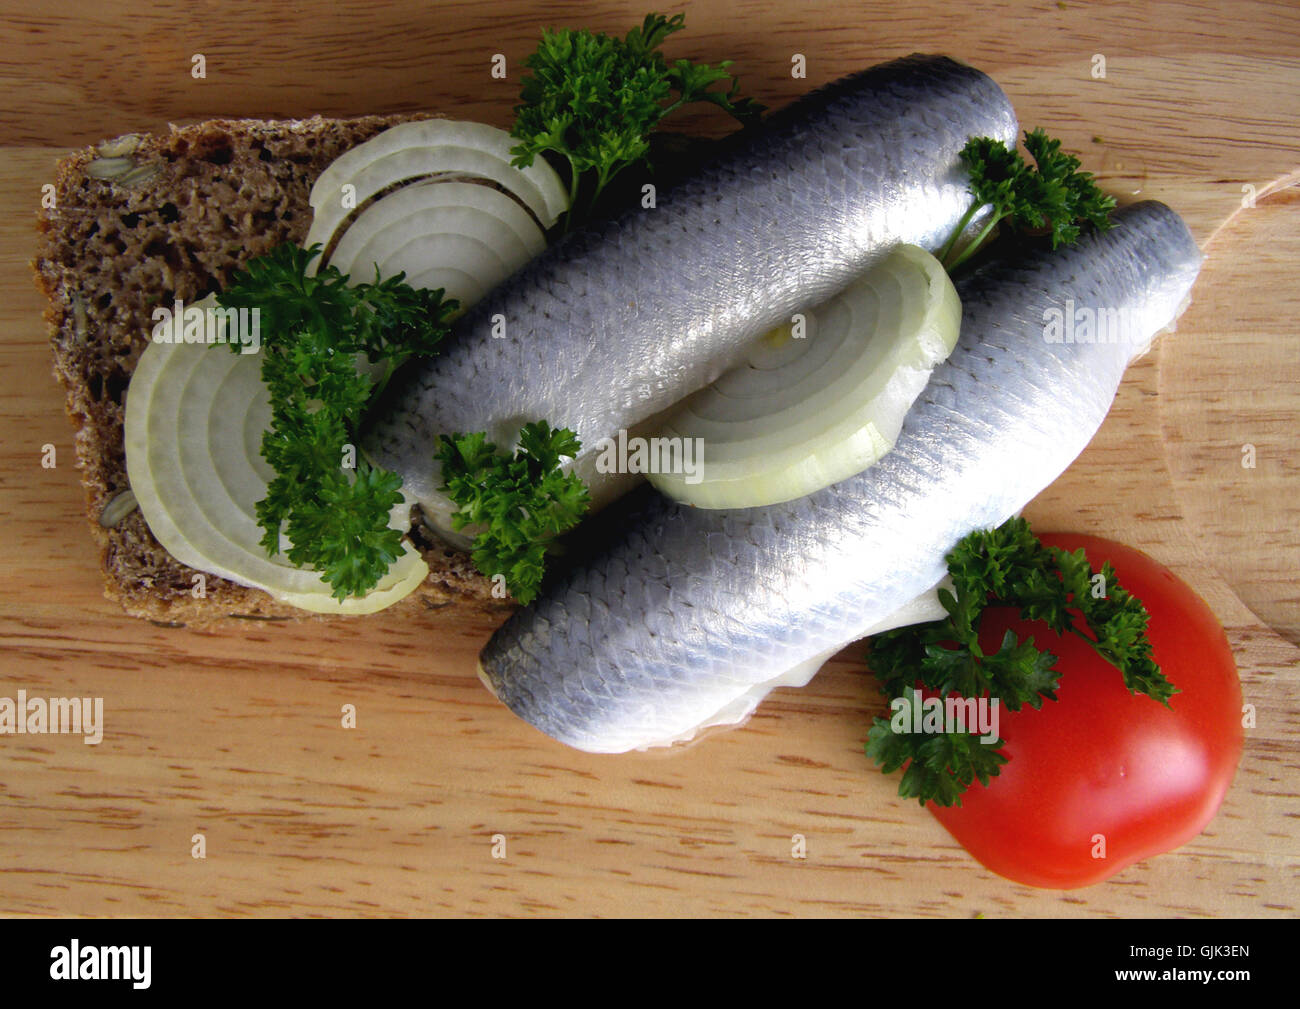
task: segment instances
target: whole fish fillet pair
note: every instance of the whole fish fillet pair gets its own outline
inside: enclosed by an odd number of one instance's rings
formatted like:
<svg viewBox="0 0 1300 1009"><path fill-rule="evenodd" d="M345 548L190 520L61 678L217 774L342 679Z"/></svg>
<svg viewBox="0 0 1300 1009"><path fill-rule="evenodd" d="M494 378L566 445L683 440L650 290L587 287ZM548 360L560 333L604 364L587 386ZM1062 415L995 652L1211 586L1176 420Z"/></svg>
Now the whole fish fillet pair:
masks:
<svg viewBox="0 0 1300 1009"><path fill-rule="evenodd" d="M911 409L894 449L872 468L803 499L765 508L713 512L686 508L643 489L601 516L605 535L499 629L482 653L480 673L489 688L519 716L568 745L601 753L687 740L704 726L739 721L775 686L803 684L829 655L867 632L929 616L923 600L945 572L944 557L966 533L1004 522L1057 477L1084 448L1104 419L1130 358L1175 317L1199 270L1200 252L1176 213L1146 202L1118 212L1111 232L1088 235L1073 247L988 265L958 282L963 309L961 340ZM970 204L957 152L971 135L1014 141L1016 124L1005 95L985 75L942 58L914 57L857 74L788 107L759 135L648 210L558 244L468 314L450 353L405 379L375 428L369 449L379 463L398 469L431 513L439 509L431 460L437 433L484 429L509 444L511 427L538 418L573 427L587 445L642 420L716 377L760 332L827 297L901 241L936 248ZM1058 342L1061 316L1082 311L1108 322L1105 342ZM497 312L506 315L508 338L493 341L484 327ZM656 392L648 401L628 392L644 378Z"/></svg>

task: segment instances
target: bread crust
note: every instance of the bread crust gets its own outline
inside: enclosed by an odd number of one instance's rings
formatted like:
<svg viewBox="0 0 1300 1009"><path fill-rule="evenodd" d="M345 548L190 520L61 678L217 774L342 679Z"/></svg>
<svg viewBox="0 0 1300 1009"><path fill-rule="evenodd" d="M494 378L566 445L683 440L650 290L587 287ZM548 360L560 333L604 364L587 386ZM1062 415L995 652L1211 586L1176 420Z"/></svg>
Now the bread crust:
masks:
<svg viewBox="0 0 1300 1009"><path fill-rule="evenodd" d="M302 242L311 223L308 195L317 177L338 155L396 123L429 116L377 115L351 119L313 118L294 120L219 119L170 128L167 134L125 135L67 155L56 164L54 207L43 210L37 222L38 244L33 266L37 285L45 294L55 376L64 389L91 534L99 546L106 594L133 615L168 624L207 625L232 619L348 619L311 614L274 600L269 594L206 573L198 596L196 570L178 562L157 543L137 508L106 529L99 519L107 506L128 488L123 435L125 392L136 364L147 343L153 305L193 300L226 284L234 270L285 241ZM466 608L489 613L506 613L514 604L492 596L490 583L474 569L468 556L415 527L413 537L431 570L423 585L395 606L407 609Z"/></svg>

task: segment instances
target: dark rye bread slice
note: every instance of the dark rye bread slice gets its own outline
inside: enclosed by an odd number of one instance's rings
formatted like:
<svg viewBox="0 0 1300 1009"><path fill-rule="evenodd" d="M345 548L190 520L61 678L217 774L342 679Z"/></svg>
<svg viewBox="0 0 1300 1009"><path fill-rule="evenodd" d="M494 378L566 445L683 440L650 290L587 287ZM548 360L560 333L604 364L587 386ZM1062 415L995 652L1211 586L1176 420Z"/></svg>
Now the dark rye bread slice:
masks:
<svg viewBox="0 0 1300 1009"><path fill-rule="evenodd" d="M69 155L56 164L54 207L41 212L35 270L37 285L46 293L55 372L65 391L67 411L76 428L75 444L91 532L100 547L106 594L135 615L166 623L207 624L233 617L300 618L313 616L275 601L267 594L208 574L202 598L195 598L196 571L176 561L154 539L138 508L116 515L129 503L123 432L125 396L133 369L149 338L154 305L193 300L224 285L234 270L280 243L304 240L312 219L308 195L319 174L342 152L398 122L424 116L372 116L343 120L316 116L302 121L214 120L171 129L168 135L127 135ZM504 611L510 604L492 598L490 583L474 570L467 555L416 529L413 535L431 570L424 584L397 606L436 609L453 605L487 611Z"/></svg>

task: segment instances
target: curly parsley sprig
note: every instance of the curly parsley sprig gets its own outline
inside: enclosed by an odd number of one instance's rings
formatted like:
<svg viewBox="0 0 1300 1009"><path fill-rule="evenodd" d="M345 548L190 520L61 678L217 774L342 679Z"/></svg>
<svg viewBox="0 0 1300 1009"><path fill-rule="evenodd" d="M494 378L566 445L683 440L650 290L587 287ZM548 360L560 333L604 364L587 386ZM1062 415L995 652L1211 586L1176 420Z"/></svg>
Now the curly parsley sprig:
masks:
<svg viewBox="0 0 1300 1009"><path fill-rule="evenodd" d="M543 576L547 546L554 537L578 524L590 505L589 491L577 475L560 470L561 459L576 457L581 445L574 432L566 428L552 429L544 420L522 426L518 446L512 455L503 454L482 432L441 436L437 458L442 464L443 490L459 506L452 523L455 530L476 527L472 558L477 570L490 577L502 575L511 594L525 605L535 597Z"/></svg>
<svg viewBox="0 0 1300 1009"><path fill-rule="evenodd" d="M563 29L544 32L537 50L525 60L531 72L524 78L512 134L520 143L512 149L515 166L527 167L545 151L564 159L569 167L571 209L565 216L565 230L588 215L607 185L625 168L646 158L650 149L649 136L664 118L686 104L704 102L716 105L745 125L757 121L765 107L738 94L739 82L728 73L733 61L723 61L714 66L681 58L670 64L659 50L665 39L685 26L683 13L669 18L652 12L623 39L587 30Z"/></svg>
<svg viewBox="0 0 1300 1009"><path fill-rule="evenodd" d="M1119 670L1130 692L1145 694L1165 705L1177 691L1156 665L1147 633L1149 616L1141 602L1116 582L1116 572L1108 562L1098 573L1091 568L1082 549L1072 552L1040 543L1025 519L1015 518L992 530L974 532L962 540L946 559L954 591L939 590L939 600L949 615L943 620L896 629L872 638L868 663L886 698L906 697L916 704L918 685L940 697L994 698L1013 712L1026 705L1038 710L1045 700L1055 700L1060 677L1056 656L1036 648L1031 636L1022 642L1008 629L995 653L986 654L978 643L979 617L990 606L1016 607L1024 620L1040 620L1058 634L1075 633ZM960 795L975 779L986 785L1003 761L995 752L1002 743L984 744L976 733L894 733L888 719L876 718L867 738L866 753L888 774L907 765L898 794L944 805L961 805Z"/></svg>
<svg viewBox="0 0 1300 1009"><path fill-rule="evenodd" d="M1061 141L1050 138L1041 127L1025 133L1024 145L1036 164L1032 168L1017 150L998 140L983 137L970 139L959 154L970 175L969 188L974 200L937 256L951 273L979 249L1000 222L1007 220L1017 227L1025 230L1049 229L1053 249L1076 242L1084 222L1106 231L1110 226L1109 213L1116 207L1115 199L1099 190L1091 174L1080 170L1080 159L1061 151ZM956 246L962 234L979 211L991 207L989 218L979 235L958 254Z"/></svg>
<svg viewBox="0 0 1300 1009"><path fill-rule="evenodd" d="M986 786L1008 759L997 750L1003 743L986 744L977 732L943 732L919 734L894 733L884 719L876 719L869 734L866 750L868 756L888 775L905 766L898 793L905 798L918 798L921 802L932 801L944 806L961 805L961 794L976 780ZM899 696L905 699L909 711L922 704L921 692L908 685Z"/></svg>
<svg viewBox="0 0 1300 1009"><path fill-rule="evenodd" d="M337 598L364 594L375 586L401 552L401 533L389 527L390 512L401 499L401 477L356 458L356 436L364 412L395 369L408 358L432 354L447 331L447 319L458 304L441 290L416 289L405 283L404 275L350 286L348 277L330 265L309 276L307 270L322 248L285 244L248 263L216 298L222 307L258 309L263 378L270 395L272 420L262 439L261 452L276 473L256 510L264 548L274 557L288 540L287 558L295 564L319 570ZM377 380L357 367L361 358L383 367Z"/></svg>

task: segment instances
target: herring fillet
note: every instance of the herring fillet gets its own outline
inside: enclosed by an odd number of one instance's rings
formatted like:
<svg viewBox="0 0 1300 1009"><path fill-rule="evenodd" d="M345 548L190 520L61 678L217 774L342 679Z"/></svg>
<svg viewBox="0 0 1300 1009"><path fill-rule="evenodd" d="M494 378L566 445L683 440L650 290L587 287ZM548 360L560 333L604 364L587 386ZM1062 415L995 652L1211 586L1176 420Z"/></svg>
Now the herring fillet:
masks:
<svg viewBox="0 0 1300 1009"><path fill-rule="evenodd" d="M513 446L521 424L541 419L575 430L585 448L574 466L602 503L605 478L594 469L597 442L668 408L735 365L758 336L830 296L901 242L937 249L969 206L968 180L957 154L970 137L989 136L1014 144L1018 131L1013 107L998 85L983 73L945 57L914 55L853 74L805 96L773 114L753 136L741 136L687 180L658 195L654 209L636 208L610 222L570 234L514 275L459 320L437 357L413 363L396 376L368 422L363 445L372 462L397 472L432 524L446 530L453 507L442 494L435 456L440 433L483 431L498 445ZM504 320L505 336L493 339L494 319Z"/></svg>
<svg viewBox="0 0 1300 1009"><path fill-rule="evenodd" d="M959 343L910 410L895 448L872 468L803 499L765 508L724 511L691 509L645 492L614 506L616 534L593 557L555 576L531 605L513 614L480 654L480 674L493 693L522 718L568 745L596 752L618 752L679 739L738 703L751 708L773 682L854 640L869 627L934 585L946 571L945 556L966 533L1006 521L1060 474L1091 440L1113 401L1126 365L1179 310L1199 271L1200 253L1181 218L1161 203L1146 202L1116 212L1112 231L1085 236L1076 246L987 266L957 282L964 315ZM1122 343L1050 343L1049 319L1071 311L1129 324Z"/></svg>

